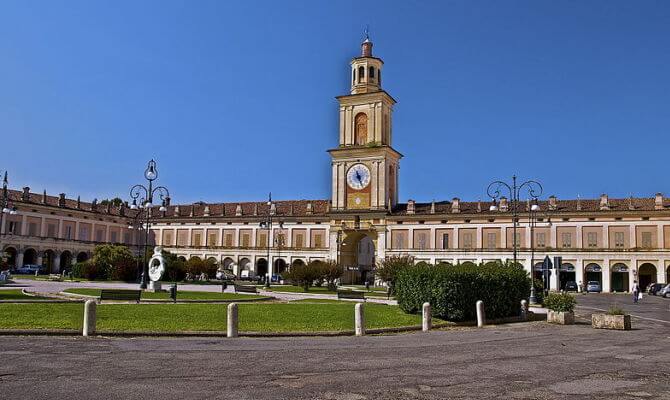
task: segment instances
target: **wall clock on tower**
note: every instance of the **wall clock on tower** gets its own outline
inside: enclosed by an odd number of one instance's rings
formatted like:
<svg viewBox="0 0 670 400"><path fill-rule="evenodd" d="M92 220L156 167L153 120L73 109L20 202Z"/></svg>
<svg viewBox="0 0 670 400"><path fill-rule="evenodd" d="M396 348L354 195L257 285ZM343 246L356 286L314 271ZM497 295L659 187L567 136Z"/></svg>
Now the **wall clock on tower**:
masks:
<svg viewBox="0 0 670 400"><path fill-rule="evenodd" d="M363 164L359 163L354 165L348 170L347 175L347 182L350 188L356 190L361 190L365 188L369 185L370 181L370 170Z"/></svg>

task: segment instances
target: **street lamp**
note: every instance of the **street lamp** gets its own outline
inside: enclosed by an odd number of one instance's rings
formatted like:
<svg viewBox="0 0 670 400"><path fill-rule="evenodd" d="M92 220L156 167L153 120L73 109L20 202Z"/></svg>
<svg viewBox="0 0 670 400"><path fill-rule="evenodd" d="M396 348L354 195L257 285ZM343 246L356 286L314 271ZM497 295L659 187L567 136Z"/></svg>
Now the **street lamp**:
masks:
<svg viewBox="0 0 670 400"><path fill-rule="evenodd" d="M276 211L273 208L274 203L272 201L270 192L267 203L268 207L268 214L265 221L260 222L259 227L267 230L267 262L268 266L265 284L265 288L270 288L270 283L272 275L273 269L273 265L270 258L270 254L272 243L270 239L271 234L273 225L273 217ZM283 229L283 222L280 221L279 224L280 229Z"/></svg>
<svg viewBox="0 0 670 400"><path fill-rule="evenodd" d="M4 227L4 215L16 215L17 211L16 207L10 204L8 190L8 175L7 171L5 171L2 188L2 197L0 200L0 230ZM0 242L0 256L4 259L5 254ZM0 238L6 233L4 232L0 231Z"/></svg>
<svg viewBox="0 0 670 400"><path fill-rule="evenodd" d="M168 189L162 186L153 187L153 181L157 179L158 175L156 163L153 159L149 161L147 168L144 173L144 177L148 182L148 187L138 184L132 187L130 191L130 196L132 199L132 203L130 207L133 210L137 210L139 215L144 212L145 221L144 226L145 231L144 250L144 261L142 271L142 278L140 288L147 289L148 268L147 259L147 252L148 238L151 219L151 213L154 197L157 193L161 201L160 212L165 212L170 201L169 193Z"/></svg>
<svg viewBox="0 0 670 400"><path fill-rule="evenodd" d="M539 211L539 206L537 202L538 197L542 195L543 189L542 185L538 182L533 180L529 180L517 185L517 178L514 174L512 178L512 186L502 181L495 181L489 184L487 188L487 193L492 200L492 204L489 211L496 211L499 209L498 202L501 197L501 189L506 189L510 196L510 204L513 220L513 261L515 266L517 263L517 255L518 251L517 236L517 229L519 221L518 214L518 209L520 194L523 189L527 190L529 196L533 199L533 203L530 209L531 213ZM533 236L531 231L531 251L533 251ZM531 296L534 295L533 285L531 283ZM531 264L531 280L533 272Z"/></svg>

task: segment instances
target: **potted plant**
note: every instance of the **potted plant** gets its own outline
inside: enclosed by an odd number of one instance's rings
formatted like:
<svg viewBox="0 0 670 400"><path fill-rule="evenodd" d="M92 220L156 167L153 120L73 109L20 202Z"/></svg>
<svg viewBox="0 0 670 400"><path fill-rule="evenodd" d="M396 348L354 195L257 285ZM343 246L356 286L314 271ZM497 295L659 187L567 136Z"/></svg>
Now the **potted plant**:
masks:
<svg viewBox="0 0 670 400"><path fill-rule="evenodd" d="M574 309L576 302L574 296L566 293L550 293L544 300L544 306L548 309L547 320L549 323L553 323L565 325L574 324Z"/></svg>
<svg viewBox="0 0 670 400"><path fill-rule="evenodd" d="M610 307L607 313L592 314L592 327L596 329L631 330L631 317L621 308L615 305Z"/></svg>

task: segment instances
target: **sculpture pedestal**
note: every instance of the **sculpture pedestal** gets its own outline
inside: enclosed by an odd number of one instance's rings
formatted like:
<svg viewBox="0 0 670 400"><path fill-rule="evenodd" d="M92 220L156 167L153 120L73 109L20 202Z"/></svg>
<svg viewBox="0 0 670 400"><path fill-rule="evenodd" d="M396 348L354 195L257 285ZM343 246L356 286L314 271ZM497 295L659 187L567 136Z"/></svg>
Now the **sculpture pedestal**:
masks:
<svg viewBox="0 0 670 400"><path fill-rule="evenodd" d="M159 281L151 281L150 280L149 285L147 290L153 292L160 292L162 291L161 286L161 282Z"/></svg>

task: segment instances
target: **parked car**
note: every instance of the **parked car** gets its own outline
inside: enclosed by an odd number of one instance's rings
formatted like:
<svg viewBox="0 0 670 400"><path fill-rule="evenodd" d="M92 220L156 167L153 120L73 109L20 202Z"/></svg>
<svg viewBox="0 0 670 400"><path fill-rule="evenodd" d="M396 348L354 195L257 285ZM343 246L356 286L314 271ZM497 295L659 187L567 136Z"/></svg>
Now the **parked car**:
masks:
<svg viewBox="0 0 670 400"><path fill-rule="evenodd" d="M663 297L666 298L670 297L670 284L668 284L658 291L658 295Z"/></svg>
<svg viewBox="0 0 670 400"><path fill-rule="evenodd" d="M651 295L657 295L658 293L666 284L658 283L653 283L649 285L647 289L647 293Z"/></svg>
<svg viewBox="0 0 670 400"><path fill-rule="evenodd" d="M567 291L578 291L578 286L576 282L574 281L568 281L564 286L564 290Z"/></svg>
<svg viewBox="0 0 670 400"><path fill-rule="evenodd" d="M602 291L602 289L599 281L589 281L587 282L586 291L587 293L592 292L598 292L598 293Z"/></svg>
<svg viewBox="0 0 670 400"><path fill-rule="evenodd" d="M17 274L35 274L35 272L42 273L44 273L46 269L45 267L41 265L30 264L26 264L21 267L17 268L15 272Z"/></svg>

